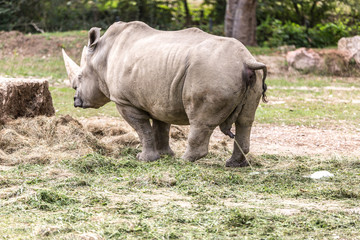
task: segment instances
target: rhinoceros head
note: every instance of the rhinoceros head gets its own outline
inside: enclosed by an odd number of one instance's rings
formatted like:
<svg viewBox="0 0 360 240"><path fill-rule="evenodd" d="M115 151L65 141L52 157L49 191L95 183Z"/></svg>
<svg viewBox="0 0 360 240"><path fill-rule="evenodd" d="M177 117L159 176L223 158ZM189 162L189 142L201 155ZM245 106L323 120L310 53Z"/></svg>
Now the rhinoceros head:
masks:
<svg viewBox="0 0 360 240"><path fill-rule="evenodd" d="M66 53L62 48L63 57L68 76L72 86L76 91L74 98L74 107L91 108L98 108L110 101L101 91L99 87L99 74L94 67L94 63L92 60L97 51L102 51L97 49L97 45L100 39L100 28L92 28L89 32L89 38L88 45L83 48L80 66L77 65Z"/></svg>

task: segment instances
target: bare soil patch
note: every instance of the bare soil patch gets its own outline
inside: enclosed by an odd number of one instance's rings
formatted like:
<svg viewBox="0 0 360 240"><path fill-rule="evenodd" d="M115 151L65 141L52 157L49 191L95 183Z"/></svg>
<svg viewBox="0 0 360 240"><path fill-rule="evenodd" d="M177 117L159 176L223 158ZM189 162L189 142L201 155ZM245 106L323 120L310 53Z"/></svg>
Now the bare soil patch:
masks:
<svg viewBox="0 0 360 240"><path fill-rule="evenodd" d="M281 154L304 155L309 155L318 154L327 156L332 155L360 156L360 131L351 132L344 129L318 129L301 126L282 126L260 125L253 128L251 141L253 153Z"/></svg>
<svg viewBox="0 0 360 240"><path fill-rule="evenodd" d="M51 37L47 37L43 35L24 34L20 32L16 31L4 32L6 31L0 31L0 58L8 56L18 55L25 57L40 56L42 57L59 56L61 55L61 49L71 45L71 48L67 49L67 52L72 55L79 55L84 44L86 44L87 38L87 34L85 30L84 33L83 43L79 43L78 37L74 36Z"/></svg>

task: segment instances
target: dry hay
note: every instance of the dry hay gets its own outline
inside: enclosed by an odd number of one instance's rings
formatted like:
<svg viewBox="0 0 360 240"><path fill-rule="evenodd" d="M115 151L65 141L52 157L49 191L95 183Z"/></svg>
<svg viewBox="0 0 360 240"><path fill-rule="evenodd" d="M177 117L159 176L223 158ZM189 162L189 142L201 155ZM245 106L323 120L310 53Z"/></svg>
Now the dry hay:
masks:
<svg viewBox="0 0 360 240"><path fill-rule="evenodd" d="M92 117L90 118L85 118L80 120L86 130L90 132L99 139L103 143L107 146L122 146L127 147L125 146L130 146L139 147L140 143L138 136L134 130L123 120L121 118L101 117Z"/></svg>
<svg viewBox="0 0 360 240"><path fill-rule="evenodd" d="M23 162L44 164L53 161L76 157L86 154L93 151L107 151L108 149L91 134L85 130L78 121L67 115L62 117L50 117L22 118L9 122L0 127L0 164L5 165L15 165Z"/></svg>
<svg viewBox="0 0 360 240"><path fill-rule="evenodd" d="M140 142L137 134L125 121L120 118L99 117L85 118L77 120L68 115L59 117L50 117L40 116L33 118L21 118L0 125L0 165L14 165L22 163L27 163L44 164L69 159L77 158L96 151L109 156L119 156L119 154L124 147L140 147ZM174 126L171 131L171 143L175 149L174 150L180 153L184 150L188 128L184 127Z"/></svg>

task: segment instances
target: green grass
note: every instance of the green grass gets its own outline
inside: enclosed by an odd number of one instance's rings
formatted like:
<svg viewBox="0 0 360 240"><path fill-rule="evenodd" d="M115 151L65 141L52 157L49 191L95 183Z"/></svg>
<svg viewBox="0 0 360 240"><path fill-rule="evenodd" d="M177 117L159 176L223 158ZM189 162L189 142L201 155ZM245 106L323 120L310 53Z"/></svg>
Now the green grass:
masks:
<svg viewBox="0 0 360 240"><path fill-rule="evenodd" d="M267 123L279 125L283 124L290 125L299 125L323 127L333 127L339 125L345 126L352 128L357 128L360 124L359 116L360 112L360 94L359 83L350 81L349 79L321 78L311 76L306 77L293 78L289 80L278 78L271 78L266 81L269 87L267 92L269 103L261 103L256 113L256 122L261 123ZM347 88L347 90L343 90L340 88ZM357 87L352 90L351 87Z"/></svg>
<svg viewBox="0 0 360 240"><path fill-rule="evenodd" d="M251 54L256 55L271 55L277 53L279 53L279 50L273 48L263 47L257 47L247 46L248 51L249 50Z"/></svg>
<svg viewBox="0 0 360 240"><path fill-rule="evenodd" d="M107 157L94 153L78 159L72 159L48 165L19 165L5 171L0 171L2 189L9 192L0 198L0 236L7 239L21 238L19 239L79 239L82 233L94 232L106 239L250 239L320 239L338 236L343 239L354 239L359 237L359 216L352 210L357 208L360 195L359 189L351 187L360 185L359 164L357 159L341 158L321 159L317 157L287 157L275 155L264 155L253 157L254 169L247 168L231 170L223 167L223 156L215 156L194 164L171 158L163 158L158 161L150 163L139 162L135 158L136 152L126 153L115 158ZM332 178L315 181L303 176L324 168L336 175ZM57 169L56 174L51 173L51 169Z"/></svg>
<svg viewBox="0 0 360 240"><path fill-rule="evenodd" d="M4 58L0 59L0 74L12 77L37 77L46 78L51 77L51 82L58 80L66 79L67 76L63 60L59 57L48 57L44 58L40 57L29 57L13 56L9 58Z"/></svg>
<svg viewBox="0 0 360 240"><path fill-rule="evenodd" d="M73 99L76 91L69 87L50 87L51 95L52 95L54 108L56 109L56 115L64 115L68 114L74 117L80 117L103 116L111 116L118 117L120 116L118 112L114 103L113 102L109 103L102 107L98 109L83 109L74 107Z"/></svg>
<svg viewBox="0 0 360 240"><path fill-rule="evenodd" d="M301 75L303 76L289 77L290 78L273 77L269 76L266 80L267 85L271 87L306 87L311 88L332 87L330 86L337 87L360 87L360 82L356 81L356 79L352 78L329 77L318 76L310 75Z"/></svg>
<svg viewBox="0 0 360 240"><path fill-rule="evenodd" d="M57 32L48 32L41 34L36 34L38 35L46 37L47 39L56 38L72 37L81 38L87 37L88 31L89 30L77 30L79 31L75 31ZM102 31L102 35L104 32L105 31Z"/></svg>
<svg viewBox="0 0 360 240"><path fill-rule="evenodd" d="M17 77L22 76L26 77L30 76L35 77L44 77L51 78L51 82L61 81L67 78L67 76L61 53L62 48L71 52L71 57L73 57L76 62L79 62L81 57L82 47L87 43L87 31L72 31L68 32L60 32L29 35L25 35L25 38L30 40L32 36L38 37L34 41L38 42L38 44L30 44L30 45L25 56L23 49L25 43L19 43L17 47L11 49L11 54L3 55L0 59L0 74L11 77ZM3 51L3 47L5 43L0 43L0 51ZM14 39L7 39L7 41L19 41ZM9 51L9 49L4 49L5 53ZM30 55L29 51L33 51Z"/></svg>

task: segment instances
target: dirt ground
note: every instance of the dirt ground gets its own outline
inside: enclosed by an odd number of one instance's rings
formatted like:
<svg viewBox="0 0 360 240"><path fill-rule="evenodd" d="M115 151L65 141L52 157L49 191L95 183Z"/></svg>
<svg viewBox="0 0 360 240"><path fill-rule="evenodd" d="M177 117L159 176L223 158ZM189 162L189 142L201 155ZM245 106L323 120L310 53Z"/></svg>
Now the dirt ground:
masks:
<svg viewBox="0 0 360 240"><path fill-rule="evenodd" d="M68 54L73 55L80 56L80 52L82 51L82 47L86 44L87 40L87 33L88 32L84 31L84 36L81 40L77 37L73 36L53 37L48 37L40 35L24 34L20 32L16 31L4 32L6 31L0 31L0 58L2 57L16 55L27 57L38 56L42 57L61 56L61 48L66 48Z"/></svg>

